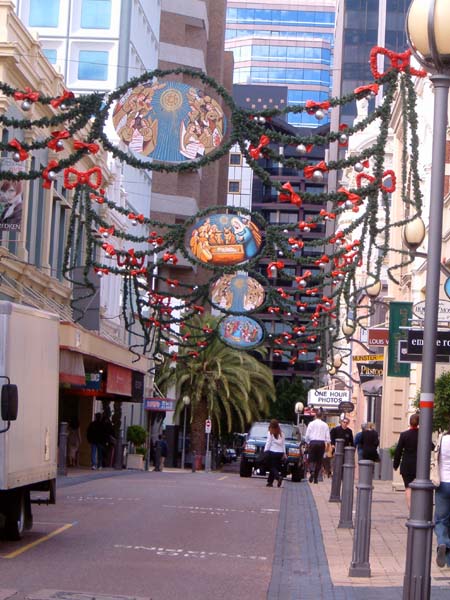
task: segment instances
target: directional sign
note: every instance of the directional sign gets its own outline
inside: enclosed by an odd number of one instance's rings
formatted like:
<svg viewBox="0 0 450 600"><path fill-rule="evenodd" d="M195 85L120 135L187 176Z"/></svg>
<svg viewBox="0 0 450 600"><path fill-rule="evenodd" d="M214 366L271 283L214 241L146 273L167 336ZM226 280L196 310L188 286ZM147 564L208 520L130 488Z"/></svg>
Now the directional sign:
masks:
<svg viewBox="0 0 450 600"><path fill-rule="evenodd" d="M383 361L385 355L381 354L376 354L378 355L354 355L353 357L353 361L356 362L362 362L379 361Z"/></svg>
<svg viewBox="0 0 450 600"><path fill-rule="evenodd" d="M211 434L212 424L210 419L206 419L205 424L205 433L207 434Z"/></svg>
<svg viewBox="0 0 450 600"><path fill-rule="evenodd" d="M355 408L353 403L349 401L344 401L340 403L338 409L341 413L342 412L348 413L353 411L354 409Z"/></svg>
<svg viewBox="0 0 450 600"><path fill-rule="evenodd" d="M422 353L423 345L423 330L408 330L407 347L409 353ZM437 331L436 348L436 352L443 356L450 356L450 331Z"/></svg>
<svg viewBox="0 0 450 600"><path fill-rule="evenodd" d="M407 340L399 340L398 345L398 355L397 360L401 363L418 363L422 362L422 354L423 346L418 347L416 353L412 353L408 352L408 344ZM450 356L436 355L435 360L439 363L450 363Z"/></svg>

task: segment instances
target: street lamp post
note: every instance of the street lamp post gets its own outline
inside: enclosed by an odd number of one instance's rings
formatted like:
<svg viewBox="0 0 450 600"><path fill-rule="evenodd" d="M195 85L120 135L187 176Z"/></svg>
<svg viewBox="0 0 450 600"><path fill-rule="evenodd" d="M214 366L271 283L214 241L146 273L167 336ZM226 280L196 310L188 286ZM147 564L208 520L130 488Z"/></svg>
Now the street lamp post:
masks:
<svg viewBox="0 0 450 600"><path fill-rule="evenodd" d="M297 415L297 432L299 433L301 437L303 437L300 431L300 416L303 412L304 408L304 404L301 402L297 402L295 405L295 412Z"/></svg>
<svg viewBox="0 0 450 600"><path fill-rule="evenodd" d="M189 406L190 402L190 397L186 395L182 397L182 401L184 406L184 413L183 434L182 447L181 468L184 469L185 467L185 454L186 432L186 419L187 407Z"/></svg>
<svg viewBox="0 0 450 600"><path fill-rule="evenodd" d="M428 242L428 251L424 324L424 336L420 404L420 423L418 443L416 478L411 485L412 490L410 515L407 525L408 529L406 563L403 592L403 600L427 600L430 596L430 580L433 519L433 486L430 480L430 457L435 386L436 346L440 284L440 265L442 234L446 139L448 116L448 95L450 84L450 6L447 0L412 0L406 22L408 40L414 55L427 70L433 73L430 78L434 88L434 116Z"/></svg>

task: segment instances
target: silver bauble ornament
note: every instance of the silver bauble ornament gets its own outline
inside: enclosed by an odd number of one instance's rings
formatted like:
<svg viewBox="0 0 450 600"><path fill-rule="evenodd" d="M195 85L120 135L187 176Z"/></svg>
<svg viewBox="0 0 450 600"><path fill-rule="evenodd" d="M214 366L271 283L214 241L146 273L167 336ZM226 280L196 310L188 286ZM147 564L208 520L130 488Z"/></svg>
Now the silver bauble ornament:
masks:
<svg viewBox="0 0 450 600"><path fill-rule="evenodd" d="M98 271L97 274L98 277L101 278L103 277L103 273L102 271Z"/></svg>
<svg viewBox="0 0 450 600"><path fill-rule="evenodd" d="M348 143L348 138L347 134L344 134L344 133L339 136L339 143L343 145Z"/></svg>
<svg viewBox="0 0 450 600"><path fill-rule="evenodd" d="M62 140L58 140L56 143L56 148L60 150L62 150L64 148L64 144Z"/></svg>
<svg viewBox="0 0 450 600"><path fill-rule="evenodd" d="M258 122L261 124L265 124L266 122L266 118L262 116L261 115L258 119Z"/></svg>
<svg viewBox="0 0 450 600"><path fill-rule="evenodd" d="M65 103L61 103L60 106L61 111L66 111L68 108L66 104Z"/></svg>
<svg viewBox="0 0 450 600"><path fill-rule="evenodd" d="M22 101L21 107L23 111L28 111L31 109L32 103L28 100L26 99Z"/></svg>
<svg viewBox="0 0 450 600"><path fill-rule="evenodd" d="M13 161L15 162L19 162L21 161L20 154L17 152L15 152L12 157Z"/></svg>
<svg viewBox="0 0 450 600"><path fill-rule="evenodd" d="M297 144L296 150L298 154L302 155L306 153L306 146L303 144L299 144L298 146Z"/></svg>
<svg viewBox="0 0 450 600"><path fill-rule="evenodd" d="M107 232L103 232L102 235L103 238L107 239L109 237L109 233Z"/></svg>
<svg viewBox="0 0 450 600"><path fill-rule="evenodd" d="M132 218L131 223L133 226L137 226L138 222L137 220L133 219Z"/></svg>
<svg viewBox="0 0 450 600"><path fill-rule="evenodd" d="M360 173L364 170L364 166L360 162L356 162L354 166L354 170L358 173Z"/></svg>
<svg viewBox="0 0 450 600"><path fill-rule="evenodd" d="M353 207L353 203L349 200L348 199L345 203L345 208L351 208Z"/></svg>
<svg viewBox="0 0 450 600"><path fill-rule="evenodd" d="M321 109L317 109L315 113L315 116L317 120L323 120L325 116L325 112Z"/></svg>
<svg viewBox="0 0 450 600"><path fill-rule="evenodd" d="M312 177L312 181L319 183L323 182L324 177L322 171L318 170L315 170L313 173Z"/></svg>
<svg viewBox="0 0 450 600"><path fill-rule="evenodd" d="M57 176L57 173L55 171L51 170L48 173L48 179L52 180L56 180Z"/></svg>

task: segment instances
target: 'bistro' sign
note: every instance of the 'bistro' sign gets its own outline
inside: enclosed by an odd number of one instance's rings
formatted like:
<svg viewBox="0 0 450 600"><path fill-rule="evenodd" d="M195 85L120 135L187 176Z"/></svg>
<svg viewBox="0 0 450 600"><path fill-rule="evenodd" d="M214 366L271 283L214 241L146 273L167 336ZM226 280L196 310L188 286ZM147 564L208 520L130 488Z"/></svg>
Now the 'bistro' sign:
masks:
<svg viewBox="0 0 450 600"><path fill-rule="evenodd" d="M450 315L450 300L440 299L438 307L438 321L443 321L448 322ZM413 314L423 321L425 312L425 301L421 301L414 305L413 306Z"/></svg>

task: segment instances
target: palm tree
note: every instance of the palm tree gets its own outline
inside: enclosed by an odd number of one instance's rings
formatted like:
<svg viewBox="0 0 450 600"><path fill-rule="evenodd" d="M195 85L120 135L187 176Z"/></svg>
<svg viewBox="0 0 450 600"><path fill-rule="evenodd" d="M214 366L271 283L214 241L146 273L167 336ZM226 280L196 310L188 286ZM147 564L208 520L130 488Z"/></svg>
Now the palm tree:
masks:
<svg viewBox="0 0 450 600"><path fill-rule="evenodd" d="M242 431L246 425L268 413L270 400L275 399L275 389L271 370L245 351L234 349L222 343L217 337L201 352L198 357L180 356L175 368L164 367L157 381L158 387L163 388L172 383L176 383L178 401L175 413L175 417L183 410L182 396L189 395L191 402L191 445L197 454L204 454L206 445L205 428L205 420L211 417L214 429L220 436L222 424L225 423L226 431L230 432L237 429ZM193 324L198 334L206 324L213 329L215 319L209 315L204 317L199 316Z"/></svg>

